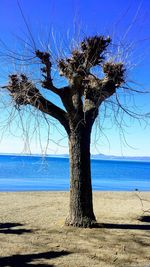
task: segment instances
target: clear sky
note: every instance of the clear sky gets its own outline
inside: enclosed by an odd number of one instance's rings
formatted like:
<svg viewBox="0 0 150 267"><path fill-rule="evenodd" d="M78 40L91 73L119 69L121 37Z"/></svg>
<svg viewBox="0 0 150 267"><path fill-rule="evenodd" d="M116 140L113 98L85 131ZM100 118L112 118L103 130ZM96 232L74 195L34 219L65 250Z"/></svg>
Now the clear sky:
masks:
<svg viewBox="0 0 150 267"><path fill-rule="evenodd" d="M145 0L141 1L137 0L107 0L103 1L99 0L42 0L20 0L23 12L33 37L37 44L42 45L43 40L49 41L48 34L54 32L56 40L57 46L61 45L63 50L66 52L65 44L69 48L69 42L72 38L77 39L78 35L83 36L96 34L109 35L112 37L114 45L120 43L125 49L125 55L123 54L122 49L120 58L126 61L128 68L127 77L127 81L134 81L138 84L132 84L133 88L144 90L150 90L150 18L150 0ZM150 127L142 121L141 126L138 121L129 120L125 115L125 120L128 126L124 130L125 140L121 130L111 120L111 111L105 120L102 130L98 132L98 127L94 126L92 141L91 152L95 154L98 153L131 156L150 156ZM5 61L2 56L4 52L4 48L3 41L7 45L9 49L19 51L22 42L21 39L27 40L32 39L24 21L20 11L16 0L0 0L0 65L0 84L3 84L8 74L12 71L13 67L16 68L15 62ZM0 109L0 137L3 136L0 145L0 152L14 153L27 152L28 143L24 144L21 131L15 114L11 112L11 122L12 126L5 128L3 127L7 114L6 110ZM52 123L50 130L50 138L47 153L68 153L67 138L63 135L58 133ZM30 146L33 153L40 153L42 145L43 154L47 145L46 140L46 125L40 121L41 141L38 137L31 134ZM135 103L139 112L145 113L150 112L150 94L135 94ZM27 122L31 120L31 116L24 114L26 128L26 132L33 125L33 121L29 126ZM36 69L31 68L30 71L38 80L37 74L35 75ZM2 91L0 97L7 101L4 91ZM132 106L129 99L127 96L126 103ZM52 100L58 102L52 94ZM63 80L60 80L59 84L63 84ZM65 40L62 45L61 38ZM32 40L29 41L33 45ZM99 120L96 124L99 125Z"/></svg>

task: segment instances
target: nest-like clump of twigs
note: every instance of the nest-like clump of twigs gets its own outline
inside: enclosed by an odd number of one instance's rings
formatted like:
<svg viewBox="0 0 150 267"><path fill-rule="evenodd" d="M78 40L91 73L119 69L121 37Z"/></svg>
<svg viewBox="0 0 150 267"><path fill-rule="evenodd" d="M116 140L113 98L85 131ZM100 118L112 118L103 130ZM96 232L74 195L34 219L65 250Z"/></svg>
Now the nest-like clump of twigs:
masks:
<svg viewBox="0 0 150 267"><path fill-rule="evenodd" d="M19 74L13 74L9 76L10 80L8 85L7 88L9 90L10 94L15 102L17 106L30 104L31 103L31 99L37 95L38 95L38 90L33 86L32 82L28 81L28 79L26 75L22 74L18 75Z"/></svg>
<svg viewBox="0 0 150 267"><path fill-rule="evenodd" d="M49 64L51 67L50 57L50 53L48 52L41 52L40 50L36 50L35 53L37 57L41 60L42 64L46 64L45 65Z"/></svg>
<svg viewBox="0 0 150 267"><path fill-rule="evenodd" d="M108 79L113 81L114 82L116 87L120 86L121 84L125 82L125 68L123 64L124 63L118 63L108 62L103 65L103 71L106 75L106 79L107 77Z"/></svg>
<svg viewBox="0 0 150 267"><path fill-rule="evenodd" d="M108 38L104 38L103 36L95 36L91 38L90 37L83 40L80 45L80 50L74 50L71 57L66 59L60 59L58 63L60 74L70 79L75 75L80 76L86 76L89 72L90 68L96 65L100 65L103 62L104 58L104 53L111 40L108 36Z"/></svg>
<svg viewBox="0 0 150 267"><path fill-rule="evenodd" d="M89 64L91 64L92 65L88 67L91 67L97 65L99 65L104 59L105 58L103 53L104 53L106 49L110 43L111 41L110 37L105 38L102 36L95 36L91 38L87 38L82 41L84 42L81 42L81 48L85 56L85 58Z"/></svg>

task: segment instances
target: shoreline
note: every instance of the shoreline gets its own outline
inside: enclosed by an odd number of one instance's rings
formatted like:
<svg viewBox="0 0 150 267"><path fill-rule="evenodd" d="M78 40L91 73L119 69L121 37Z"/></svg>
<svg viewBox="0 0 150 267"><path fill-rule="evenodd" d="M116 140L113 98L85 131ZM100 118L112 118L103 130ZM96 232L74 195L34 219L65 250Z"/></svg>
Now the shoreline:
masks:
<svg viewBox="0 0 150 267"><path fill-rule="evenodd" d="M10 191L0 191L0 195L2 193L17 193L15 194L20 193L37 193L35 192L40 193L38 192L45 193L51 193L49 192L55 193L59 192L68 193L69 195L70 190L65 190L61 189L63 190L26 190ZM93 194L98 193L125 193L150 193L150 190L143 190L135 189L133 190L92 190L92 192Z"/></svg>
<svg viewBox="0 0 150 267"><path fill-rule="evenodd" d="M85 267L90 265L92 267L111 267L116 266L121 267L137 266L141 267L150 266L149 245L150 247L150 213L143 213L143 210L150 210L150 192L140 192L136 191L130 192L124 191L99 191L93 192L94 211L99 224L98 228L85 229L79 228L67 227L63 224L68 214L69 206L69 192L59 191L29 191L27 192L1 192L0 197L0 266L13 266L19 267L29 263L34 266L43 266L68 267ZM143 215L143 221L139 220ZM143 199L143 203L141 205L141 199Z"/></svg>

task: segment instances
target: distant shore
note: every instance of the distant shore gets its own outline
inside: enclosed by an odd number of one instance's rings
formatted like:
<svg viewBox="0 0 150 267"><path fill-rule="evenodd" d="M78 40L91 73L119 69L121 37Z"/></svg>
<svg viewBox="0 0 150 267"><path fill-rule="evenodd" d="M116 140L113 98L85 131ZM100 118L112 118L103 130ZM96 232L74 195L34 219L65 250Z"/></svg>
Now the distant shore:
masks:
<svg viewBox="0 0 150 267"><path fill-rule="evenodd" d="M150 156L117 156L113 155L97 154L91 154L91 159L94 160L107 160L114 161L112 160L121 161L127 161L131 162L133 161L142 162L146 162L150 163ZM39 154L35 154L17 153L0 153L0 156L13 156L30 157L34 157L47 158L51 157L58 158L69 158L69 154L47 154L43 155Z"/></svg>
<svg viewBox="0 0 150 267"><path fill-rule="evenodd" d="M150 256L149 257L150 233L150 213L142 211L148 211L150 208L150 192L94 192L94 210L100 227L93 229L78 229L64 226L65 217L67 217L69 204L69 192L34 192L0 193L0 266L9 266L8 262L17 267L22 266L28 263L40 264L52 266L77 267L92 266L101 266L105 267L118 266L141 266L139 267L149 266Z"/></svg>

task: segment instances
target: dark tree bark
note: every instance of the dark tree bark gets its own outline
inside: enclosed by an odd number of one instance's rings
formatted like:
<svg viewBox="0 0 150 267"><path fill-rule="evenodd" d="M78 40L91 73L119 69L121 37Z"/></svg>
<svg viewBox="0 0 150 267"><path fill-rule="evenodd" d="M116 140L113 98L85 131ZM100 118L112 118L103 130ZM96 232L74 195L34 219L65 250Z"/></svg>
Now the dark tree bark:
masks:
<svg viewBox="0 0 150 267"><path fill-rule="evenodd" d="M90 129L87 129L83 124L83 126L72 132L69 137L69 142L70 164L70 207L69 216L66 221L66 224L74 226L83 227L90 227L96 221L93 209L92 191L91 176L90 152L90 137L91 133Z"/></svg>

